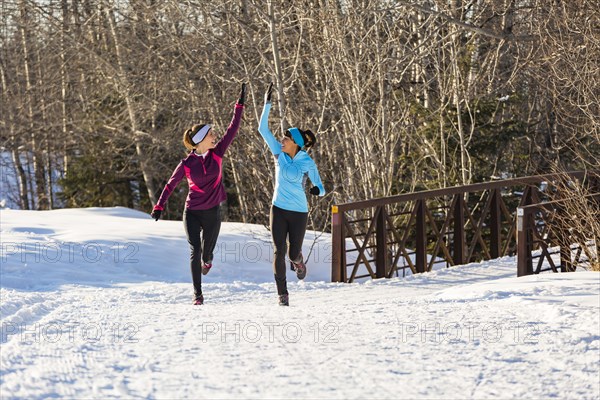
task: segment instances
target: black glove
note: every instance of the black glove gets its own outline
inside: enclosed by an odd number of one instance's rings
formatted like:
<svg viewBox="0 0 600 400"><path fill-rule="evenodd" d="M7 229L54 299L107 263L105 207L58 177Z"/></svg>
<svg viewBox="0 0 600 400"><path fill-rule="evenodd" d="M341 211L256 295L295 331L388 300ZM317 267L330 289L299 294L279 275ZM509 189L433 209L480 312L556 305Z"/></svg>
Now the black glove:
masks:
<svg viewBox="0 0 600 400"><path fill-rule="evenodd" d="M315 195L317 195L317 197L320 193L320 189L316 186L314 186L309 190L310 194Z"/></svg>
<svg viewBox="0 0 600 400"><path fill-rule="evenodd" d="M158 221L160 219L162 212L162 210L155 209L157 210L153 210L150 214L151 217L155 219L155 221Z"/></svg>
<svg viewBox="0 0 600 400"><path fill-rule="evenodd" d="M246 83L242 83L240 94L237 104L244 105L246 96Z"/></svg>
<svg viewBox="0 0 600 400"><path fill-rule="evenodd" d="M271 82L266 92L265 93L264 99L265 103L270 103L271 101L273 85L273 83Z"/></svg>

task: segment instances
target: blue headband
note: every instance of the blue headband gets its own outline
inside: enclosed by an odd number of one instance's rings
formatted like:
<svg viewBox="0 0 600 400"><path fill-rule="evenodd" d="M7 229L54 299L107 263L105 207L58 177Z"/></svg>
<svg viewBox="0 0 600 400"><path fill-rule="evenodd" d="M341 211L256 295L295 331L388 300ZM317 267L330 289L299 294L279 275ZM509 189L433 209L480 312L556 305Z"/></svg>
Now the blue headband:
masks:
<svg viewBox="0 0 600 400"><path fill-rule="evenodd" d="M298 128L293 127L288 129L292 136L293 140L301 149L304 148L305 143L303 138Z"/></svg>

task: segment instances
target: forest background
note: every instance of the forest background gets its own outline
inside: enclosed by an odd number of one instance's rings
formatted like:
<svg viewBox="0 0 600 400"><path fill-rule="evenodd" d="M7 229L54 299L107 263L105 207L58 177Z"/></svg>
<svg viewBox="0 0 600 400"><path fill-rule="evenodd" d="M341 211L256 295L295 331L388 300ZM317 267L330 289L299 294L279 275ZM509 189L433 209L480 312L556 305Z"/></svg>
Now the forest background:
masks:
<svg viewBox="0 0 600 400"><path fill-rule="evenodd" d="M1 91L0 130L4 197L21 209L123 206L150 212L175 166L185 155L181 134L194 123L212 123L221 135L229 123L241 82L249 82L247 105L240 133L225 157L225 185L229 195L224 220L266 224L273 187L273 160L257 132L265 88L273 80L275 89L270 125L277 137L288 125L316 131L318 143L311 151L329 194L324 198L310 197L312 229L327 231L332 204L422 190L549 172L599 168L600 160L600 9L596 1L525 0L295 1L223 0L199 1L147 0L2 0L0 36L0 75ZM181 219L187 187L182 183L171 197L164 215L169 219Z"/></svg>

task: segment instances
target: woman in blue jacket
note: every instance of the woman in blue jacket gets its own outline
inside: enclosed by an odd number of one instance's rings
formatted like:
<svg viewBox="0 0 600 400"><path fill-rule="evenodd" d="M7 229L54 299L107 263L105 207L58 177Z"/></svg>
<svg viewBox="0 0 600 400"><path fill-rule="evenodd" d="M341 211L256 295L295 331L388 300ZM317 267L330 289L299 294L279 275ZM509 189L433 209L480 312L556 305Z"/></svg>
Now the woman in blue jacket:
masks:
<svg viewBox="0 0 600 400"><path fill-rule="evenodd" d="M274 273L279 299L279 304L283 306L289 306L289 297L287 288L285 258L287 243L289 239L289 249L288 256L291 262L292 269L296 272L298 279L305 279L306 269L301 251L308 220L308 205L305 192L305 186L307 177L312 182L313 186L310 190L310 194L323 196L325 192L315 163L306 151L316 143L315 136L310 130L301 130L297 128L289 128L285 133L282 141L278 142L268 127L268 119L271 107L272 82L265 94L265 102L258 129L261 135L267 144L275 159L275 186L270 215L270 225L273 242L275 248Z"/></svg>

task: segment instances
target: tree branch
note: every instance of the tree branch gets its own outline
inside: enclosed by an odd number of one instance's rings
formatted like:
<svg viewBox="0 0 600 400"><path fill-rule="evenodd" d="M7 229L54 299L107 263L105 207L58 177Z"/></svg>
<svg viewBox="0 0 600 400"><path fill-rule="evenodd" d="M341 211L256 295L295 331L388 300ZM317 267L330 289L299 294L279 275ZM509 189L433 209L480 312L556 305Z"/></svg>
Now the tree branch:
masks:
<svg viewBox="0 0 600 400"><path fill-rule="evenodd" d="M471 24L466 23L441 12L416 4L409 2L405 2L407 3L399 4L409 7L427 14L433 15L441 18L450 23L482 35L499 40L512 41L524 41L531 40L535 37L530 35L524 36L516 36L512 34L493 32Z"/></svg>

